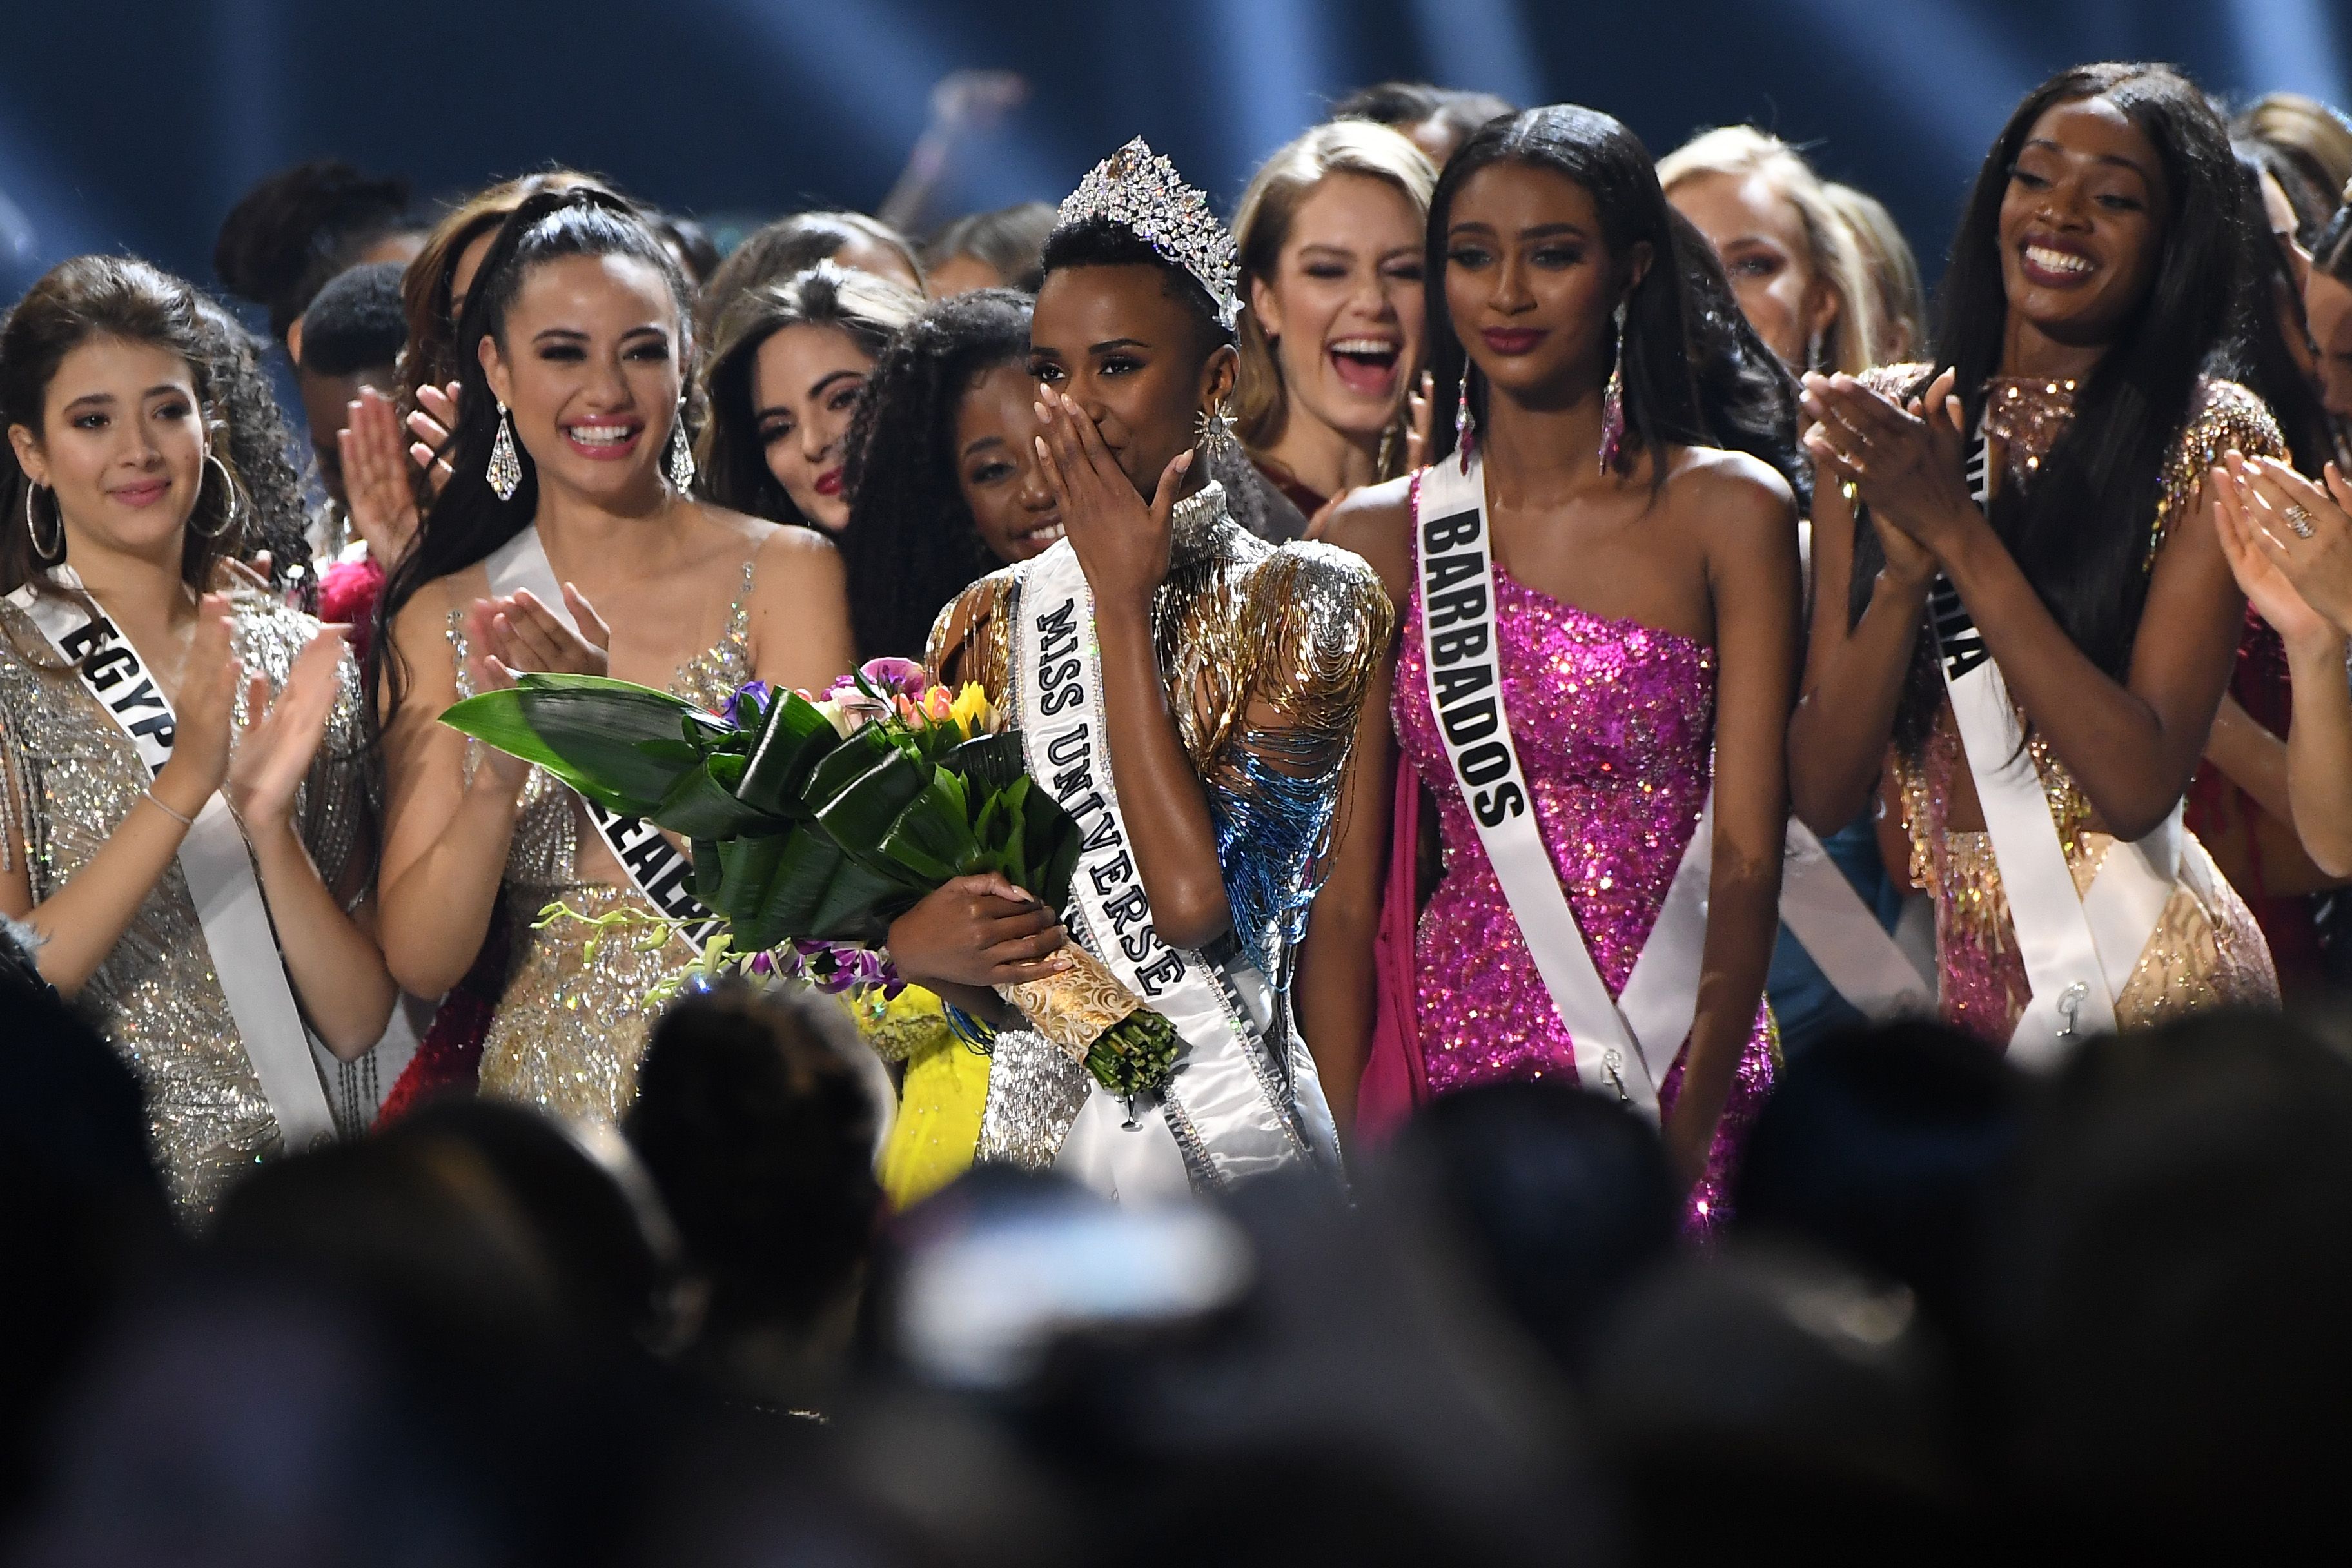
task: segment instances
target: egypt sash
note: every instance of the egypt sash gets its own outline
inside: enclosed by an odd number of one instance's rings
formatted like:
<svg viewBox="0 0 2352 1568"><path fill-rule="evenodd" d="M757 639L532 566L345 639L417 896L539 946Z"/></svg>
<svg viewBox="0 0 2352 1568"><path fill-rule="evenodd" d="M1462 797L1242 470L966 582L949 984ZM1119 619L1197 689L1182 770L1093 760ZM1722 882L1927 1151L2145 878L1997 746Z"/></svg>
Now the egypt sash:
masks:
<svg viewBox="0 0 2352 1568"><path fill-rule="evenodd" d="M1654 1121L1658 1089L1691 1029L1703 960L1712 835L1712 795L1694 829L1652 930L1621 994L1612 998L1581 934L1542 839L1530 791L1518 759L1502 689L1489 519L1480 461L1467 466L1441 462L1419 475L1414 520L1425 678L1441 742L1487 858L1572 1046L1580 1079L1591 1089L1621 1096Z"/></svg>
<svg viewBox="0 0 2352 1568"><path fill-rule="evenodd" d="M641 818L622 816L582 796L587 818L640 895L665 916L685 923L679 934L698 951L724 928L724 921L692 894L692 863L655 825ZM502 598L527 589L554 616L579 633L534 528L530 526L484 561L492 594Z"/></svg>
<svg viewBox="0 0 2352 1568"><path fill-rule="evenodd" d="M2009 1042L2011 1057L2028 1067L2055 1066L2079 1036L2115 1029L2115 1004L2153 933L2177 879L2182 828L2181 804L2147 837L2112 845L2089 891L2080 896L2001 673L1952 585L1939 574L1930 596L1930 617L1957 727L1990 838L2032 994ZM1971 459L1977 500L1989 500L1990 454L1980 435Z"/></svg>
<svg viewBox="0 0 2352 1568"><path fill-rule="evenodd" d="M185 832L176 856L194 904L212 965L259 1086L270 1105L287 1152L304 1152L335 1139L335 1122L241 828L220 791L213 793ZM52 571L51 581L68 594L40 593L29 583L7 596L35 624L56 652L77 670L80 682L135 747L151 775L161 772L173 754L177 725L173 710L135 648L105 616L74 597L83 587L69 566Z"/></svg>
<svg viewBox="0 0 2352 1568"><path fill-rule="evenodd" d="M1310 1131L1298 1119L1291 1061L1266 1040L1275 1011L1263 976L1244 959L1216 964L1198 952L1171 947L1156 930L1115 786L1108 744L1092 595L1073 548L1061 541L1024 567L1015 604L1014 683L1028 773L1078 823L1083 842L1069 896L1074 927L1122 984L1172 1023L1186 1046L1158 1108L1127 1107L1097 1084L1065 1142L1058 1164L1099 1189L1128 1197L1219 1186L1307 1159Z"/></svg>

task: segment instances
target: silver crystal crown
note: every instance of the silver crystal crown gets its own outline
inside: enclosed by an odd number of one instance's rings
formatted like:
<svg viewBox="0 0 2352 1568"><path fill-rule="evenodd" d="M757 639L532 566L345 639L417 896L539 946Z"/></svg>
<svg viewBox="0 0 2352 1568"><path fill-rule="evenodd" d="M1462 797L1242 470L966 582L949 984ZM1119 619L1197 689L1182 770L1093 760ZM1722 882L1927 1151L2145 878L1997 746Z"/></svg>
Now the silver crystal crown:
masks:
<svg viewBox="0 0 2352 1568"><path fill-rule="evenodd" d="M1238 272L1234 237L1211 209L1205 195L1184 181L1166 156L1155 154L1139 136L1097 164L1058 207L1056 227L1100 218L1129 230L1150 245L1159 256L1190 274L1208 294L1223 324L1230 331L1236 321Z"/></svg>

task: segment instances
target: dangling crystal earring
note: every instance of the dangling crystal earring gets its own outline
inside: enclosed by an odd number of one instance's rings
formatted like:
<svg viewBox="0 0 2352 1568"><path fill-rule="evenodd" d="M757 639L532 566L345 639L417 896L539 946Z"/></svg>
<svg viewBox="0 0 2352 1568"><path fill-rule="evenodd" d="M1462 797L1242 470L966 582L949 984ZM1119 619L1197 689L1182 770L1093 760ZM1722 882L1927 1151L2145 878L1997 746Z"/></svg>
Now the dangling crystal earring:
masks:
<svg viewBox="0 0 2352 1568"><path fill-rule="evenodd" d="M671 485L682 493L689 491L697 476L697 468L686 430L686 402L682 394L678 400L666 455L666 474Z"/></svg>
<svg viewBox="0 0 2352 1568"><path fill-rule="evenodd" d="M486 478L491 489L501 501L511 500L520 485L522 475L507 406L499 402L499 427L486 470Z"/></svg>
<svg viewBox="0 0 2352 1568"><path fill-rule="evenodd" d="M1196 416L1196 444L1202 448L1204 457L1213 461L1228 458L1230 448L1237 447L1238 443L1233 433L1229 404L1222 402L1211 409L1200 412Z"/></svg>
<svg viewBox="0 0 2352 1568"><path fill-rule="evenodd" d="M1806 353L1805 369L1810 372L1823 372L1829 368L1824 363L1824 353L1826 346L1826 331L1817 328L1810 336Z"/></svg>
<svg viewBox="0 0 2352 1568"><path fill-rule="evenodd" d="M1459 385L1454 425L1457 440L1457 454L1463 473L1466 474L1475 451L1476 440L1476 426L1472 405L1472 389L1469 370L1465 367Z"/></svg>
<svg viewBox="0 0 2352 1568"><path fill-rule="evenodd" d="M1599 453L1600 470L1605 475L1617 468L1626 429L1622 403L1622 372L1626 308L1622 300L1612 313L1613 342L1612 368L1605 385L1602 410L1602 429Z"/></svg>

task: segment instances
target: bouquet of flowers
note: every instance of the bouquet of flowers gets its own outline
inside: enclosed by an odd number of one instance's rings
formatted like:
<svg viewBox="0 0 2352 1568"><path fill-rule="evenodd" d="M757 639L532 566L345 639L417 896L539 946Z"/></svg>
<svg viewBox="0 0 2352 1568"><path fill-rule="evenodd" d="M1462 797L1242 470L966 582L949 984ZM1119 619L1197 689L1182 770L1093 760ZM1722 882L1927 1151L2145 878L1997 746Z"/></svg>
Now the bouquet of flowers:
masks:
<svg viewBox="0 0 2352 1568"><path fill-rule="evenodd" d="M975 683L955 692L929 683L921 667L905 659L876 659L819 698L749 682L715 715L668 693L604 677L522 673L514 687L465 699L441 716L449 726L541 767L598 805L677 833L690 844L696 897L730 924L697 966L797 975L834 989L890 978L870 952L896 917L952 878L994 871L1057 910L1065 906L1080 845L1076 823L1027 775L1020 741ZM1093 957L1071 943L1069 971L1002 990L1035 1026L1115 1093L1130 1097L1165 1085L1181 1044L1170 1022L1146 1007Z"/></svg>

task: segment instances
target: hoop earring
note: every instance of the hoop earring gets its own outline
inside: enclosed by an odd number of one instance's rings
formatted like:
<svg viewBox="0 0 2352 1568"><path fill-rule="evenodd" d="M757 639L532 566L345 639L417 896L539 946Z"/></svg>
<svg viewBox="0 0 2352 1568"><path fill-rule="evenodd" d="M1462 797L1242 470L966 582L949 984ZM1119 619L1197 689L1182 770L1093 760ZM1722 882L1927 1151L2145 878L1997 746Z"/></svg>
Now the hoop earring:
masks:
<svg viewBox="0 0 2352 1568"><path fill-rule="evenodd" d="M189 531L198 537L209 540L216 540L234 531L241 521L241 501L232 475L226 463L209 449L205 454L205 460L218 469L221 475L225 499L222 519L217 526L211 530L191 527Z"/></svg>
<svg viewBox="0 0 2352 1568"><path fill-rule="evenodd" d="M1625 429L1622 396L1622 372L1627 310L1622 300L1612 311L1612 363L1604 390L1602 408L1602 429L1599 450L1599 469L1605 475L1617 468L1622 452Z"/></svg>
<svg viewBox="0 0 2352 1568"><path fill-rule="evenodd" d="M56 521L56 540L53 547L45 547L40 540L34 510L34 495L36 490L46 488L28 480L26 488L24 508L28 537L36 560L44 566L54 566L63 562L66 552L66 540L61 510L52 502L53 516Z"/></svg>
<svg viewBox="0 0 2352 1568"><path fill-rule="evenodd" d="M507 406L500 401L499 405L499 427L486 468L486 479L494 494L503 502L512 500L521 482L522 475Z"/></svg>
<svg viewBox="0 0 2352 1568"><path fill-rule="evenodd" d="M686 400L682 393L678 399L666 454L665 471L670 484L682 494L689 491L697 476L698 469L686 431Z"/></svg>

